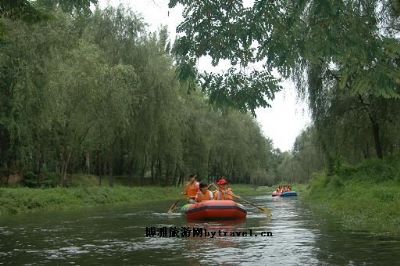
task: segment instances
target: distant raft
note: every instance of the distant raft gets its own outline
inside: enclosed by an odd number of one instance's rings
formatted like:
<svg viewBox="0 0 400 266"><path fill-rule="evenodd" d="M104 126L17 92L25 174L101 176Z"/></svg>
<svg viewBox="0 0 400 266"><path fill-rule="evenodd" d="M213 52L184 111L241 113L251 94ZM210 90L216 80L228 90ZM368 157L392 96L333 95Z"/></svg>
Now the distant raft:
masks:
<svg viewBox="0 0 400 266"><path fill-rule="evenodd" d="M293 191L283 192L281 193L274 191L272 194L273 197L279 196L282 197L288 197L297 196L297 192Z"/></svg>
<svg viewBox="0 0 400 266"><path fill-rule="evenodd" d="M244 206L231 200L209 200L198 203L192 204L187 204L182 207L181 210L186 216L187 220L234 220L245 219L247 215L247 212Z"/></svg>

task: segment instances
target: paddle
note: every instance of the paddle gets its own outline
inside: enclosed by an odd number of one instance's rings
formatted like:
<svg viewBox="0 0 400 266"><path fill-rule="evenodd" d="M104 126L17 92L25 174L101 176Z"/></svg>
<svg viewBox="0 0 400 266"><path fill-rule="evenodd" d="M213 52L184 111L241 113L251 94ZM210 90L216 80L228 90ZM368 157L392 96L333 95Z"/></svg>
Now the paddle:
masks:
<svg viewBox="0 0 400 266"><path fill-rule="evenodd" d="M243 198L232 193L229 193L229 195L233 196L233 197L241 200L255 207L261 211L269 215L271 215L271 209L263 207L258 206L255 204L245 199L243 199ZM219 190L218 186L217 186L213 183L212 183L215 187L216 188Z"/></svg>
<svg viewBox="0 0 400 266"><path fill-rule="evenodd" d="M257 208L261 211L269 215L271 214L271 209L263 207L258 206L251 202L242 198L239 196L232 194L231 194L232 196L245 202Z"/></svg>
<svg viewBox="0 0 400 266"><path fill-rule="evenodd" d="M168 210L169 215L170 214L174 212L175 210L177 205L181 199L178 199L177 201L172 204Z"/></svg>

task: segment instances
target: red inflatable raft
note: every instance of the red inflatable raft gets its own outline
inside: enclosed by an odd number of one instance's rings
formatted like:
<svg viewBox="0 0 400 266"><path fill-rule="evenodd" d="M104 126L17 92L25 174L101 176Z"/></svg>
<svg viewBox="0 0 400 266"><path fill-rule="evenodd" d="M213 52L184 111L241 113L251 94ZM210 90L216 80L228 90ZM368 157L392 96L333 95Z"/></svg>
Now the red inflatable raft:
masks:
<svg viewBox="0 0 400 266"><path fill-rule="evenodd" d="M247 212L242 205L231 200L210 200L194 204L187 204L182 207L182 211L185 213L188 220L225 220L246 219Z"/></svg>

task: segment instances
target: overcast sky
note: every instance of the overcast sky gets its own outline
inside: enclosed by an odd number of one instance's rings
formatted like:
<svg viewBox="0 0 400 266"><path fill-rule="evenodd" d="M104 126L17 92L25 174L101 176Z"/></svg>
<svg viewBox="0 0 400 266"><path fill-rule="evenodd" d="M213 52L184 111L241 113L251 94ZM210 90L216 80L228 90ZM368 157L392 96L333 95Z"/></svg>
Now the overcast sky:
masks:
<svg viewBox="0 0 400 266"><path fill-rule="evenodd" d="M257 120L260 125L265 136L269 137L273 142L275 147L285 151L290 150L294 143L296 136L311 122L307 106L304 102L298 101L296 97L296 93L293 82L285 81L282 84L284 89L276 95L275 100L271 103L272 107L264 109L261 108L256 110ZM100 0L99 3L101 8L111 5L116 7L120 4L130 8L134 11L141 14L148 26L149 31L155 31L159 29L160 25L167 25L170 35L171 40L174 40L176 36L176 28L182 20L181 13L183 9L179 7L172 9L168 8L168 0ZM204 58L199 61L198 67L201 71L206 69L209 71L212 67L209 59ZM216 69L217 71L228 67L228 65L222 63ZM245 0L246 4L251 3L251 0Z"/></svg>

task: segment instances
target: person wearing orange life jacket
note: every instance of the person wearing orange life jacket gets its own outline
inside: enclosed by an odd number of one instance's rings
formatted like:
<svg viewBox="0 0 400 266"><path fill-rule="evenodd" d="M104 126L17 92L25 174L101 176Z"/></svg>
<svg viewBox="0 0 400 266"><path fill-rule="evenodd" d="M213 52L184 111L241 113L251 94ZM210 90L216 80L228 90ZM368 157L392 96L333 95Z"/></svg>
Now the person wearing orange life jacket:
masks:
<svg viewBox="0 0 400 266"><path fill-rule="evenodd" d="M197 193L196 197L195 198L196 202L200 202L204 201L211 200L213 199L213 195L211 191L209 190L208 189L208 185L205 183L201 182L199 186L200 188L200 189Z"/></svg>
<svg viewBox="0 0 400 266"><path fill-rule="evenodd" d="M228 181L223 177L217 182L218 188L218 189L214 194L214 200L233 200L233 193L232 189L227 186L228 185Z"/></svg>
<svg viewBox="0 0 400 266"><path fill-rule="evenodd" d="M187 195L186 196L190 203L194 203L195 202L195 198L199 189L199 182L196 181L196 175L190 175L189 180L189 182L185 185L184 192L181 193L185 195Z"/></svg>

